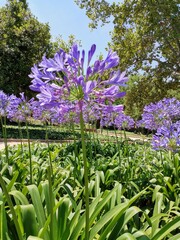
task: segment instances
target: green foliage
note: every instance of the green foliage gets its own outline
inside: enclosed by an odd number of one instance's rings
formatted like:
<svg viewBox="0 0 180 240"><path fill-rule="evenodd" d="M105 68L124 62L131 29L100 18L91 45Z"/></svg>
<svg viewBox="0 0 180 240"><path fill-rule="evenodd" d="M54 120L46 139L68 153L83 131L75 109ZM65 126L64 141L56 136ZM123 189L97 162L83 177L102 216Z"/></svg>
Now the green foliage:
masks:
<svg viewBox="0 0 180 240"><path fill-rule="evenodd" d="M85 0L74 0L76 3L81 9L85 8L86 10L86 15L93 21L88 25L92 28L93 28L97 27L98 23L98 20L100 20L104 23L108 23L109 21L108 17L110 17L111 13L109 10L110 4L105 0L89 0L91 1Z"/></svg>
<svg viewBox="0 0 180 240"><path fill-rule="evenodd" d="M180 65L178 60L179 44L179 36L180 34L178 24L179 20L179 8L177 0L155 1L133 1L129 0L124 2L124 4L117 6L112 6L114 18L114 23L115 25L112 40L113 44L118 50L120 57L124 55L126 58L121 64L125 66L134 66L134 70L144 69L147 75L154 76L159 79L167 78L171 78L174 80L178 80L179 78L178 74Z"/></svg>
<svg viewBox="0 0 180 240"><path fill-rule="evenodd" d="M149 105L150 103L154 103L159 101L163 99L164 98L171 98L176 97L174 98L180 99L178 84L175 82L170 81L166 82L160 80L162 79L153 78L149 79L148 77L138 74L135 74L130 76L127 83L127 87L124 87L122 90L126 92L126 96L123 98L123 102L124 108L126 114L129 115L136 120L140 119L143 112L143 109L145 105Z"/></svg>
<svg viewBox="0 0 180 240"><path fill-rule="evenodd" d="M126 95L124 99L125 110L126 114L131 116L132 117L136 120L140 118L143 111L144 106L154 102L157 102L161 100L168 95L169 83L162 82L161 80L154 78L150 79L142 76L135 75L131 77L130 77L128 82L128 86L126 90Z"/></svg>
<svg viewBox="0 0 180 240"><path fill-rule="evenodd" d="M66 129L61 129L57 127L52 127L50 126L46 128L45 126L41 126L31 125L32 126L28 126L28 130L30 139L38 139L45 140L46 138L46 133L48 133L48 136L49 140L64 140L73 139L73 135L72 131L66 131ZM18 139L22 137L22 139L27 139L27 135L26 126L21 126L21 134L20 136L19 127L14 125L8 125L6 126L7 132L7 137L10 138ZM1 127L0 130L0 137L3 138L3 135ZM78 138L80 137L80 133L76 132L76 137Z"/></svg>
<svg viewBox="0 0 180 240"><path fill-rule="evenodd" d="M51 55L55 54L61 47L65 52L69 52L69 51L73 44L74 43L76 42L79 46L81 46L81 42L80 40L76 40L74 35L69 35L68 39L67 41L63 40L62 36L60 34L60 36L55 38L55 39L52 43Z"/></svg>
<svg viewBox="0 0 180 240"><path fill-rule="evenodd" d="M178 180L180 162L179 153L172 154L169 152L163 151L159 152L153 151L148 143L140 144L127 140L123 141L119 141L119 147L117 147L117 143L109 142L103 144L98 141L88 141L86 142L87 158L89 166L89 185L88 187L90 200L89 213L90 239L108 240L109 239L173 239L178 239L179 235L180 219L180 204L179 200L180 188L180 184ZM28 185L30 175L28 149L27 144L9 147L9 166L5 161L5 151L0 151L0 173L3 178L0 178L0 184L4 191L0 191L0 222L1 226L0 230L1 238L5 240L20 240L18 239L38 240L42 239L46 240L57 239L69 240L84 239L85 233L85 202L83 156L80 142L69 144L50 144L48 148L46 144L35 143L31 144L33 179L33 184ZM53 170L52 176L49 165L49 160L50 156Z"/></svg>
<svg viewBox="0 0 180 240"><path fill-rule="evenodd" d="M132 105L136 102L138 106L133 106L133 108L128 110L133 116L133 111L136 111L135 116L138 117L145 103L151 101L154 97L157 99L161 99L166 96L178 95L179 83L180 61L179 63L180 41L180 30L179 26L180 18L178 0L149 1L139 0L126 0L116 3L109 4L108 1L88 0L77 0L75 1L81 8L85 8L87 16L92 20L91 27L96 29L100 20L104 24L108 22L109 16L113 17L114 30L112 32L112 42L108 45L117 52L120 58L120 68L122 71L128 69L128 73L139 74L144 74L143 78L139 79L138 83L128 92L126 107Z"/></svg>
<svg viewBox="0 0 180 240"><path fill-rule="evenodd" d="M30 93L29 89L30 79L27 77L30 73L30 68L41 59L43 54L48 52L50 48L50 38L51 38L48 24L43 24L38 21L31 13L29 9L26 1L14 0L8 0L8 4L0 9L0 30L1 34L0 45L0 63L1 67L0 72L0 89L4 90L7 93L12 93L17 94L24 91L28 96Z"/></svg>
<svg viewBox="0 0 180 240"><path fill-rule="evenodd" d="M108 17L112 15L114 18L114 31L112 35L112 42L115 50L117 50L121 59L121 63L122 69L132 66L136 70L143 69L148 71L149 65L154 61L157 65L152 70L156 72L156 77L171 77L174 79L178 79L179 65L178 57L179 49L179 8L177 0L155 1L137 1L127 0L122 3L114 3L111 5L104 1L101 2L92 0L90 1L76 1L81 8L86 8L87 14L94 24L94 27L97 27L97 21L100 20L105 23Z"/></svg>

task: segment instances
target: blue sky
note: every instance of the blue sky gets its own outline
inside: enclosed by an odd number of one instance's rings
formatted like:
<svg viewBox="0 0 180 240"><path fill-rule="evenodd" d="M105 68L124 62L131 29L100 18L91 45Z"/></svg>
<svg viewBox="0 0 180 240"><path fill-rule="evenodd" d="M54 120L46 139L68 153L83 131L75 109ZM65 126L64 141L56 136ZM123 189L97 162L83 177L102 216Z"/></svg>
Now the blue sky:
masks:
<svg viewBox="0 0 180 240"><path fill-rule="evenodd" d="M107 46L108 41L110 41L110 37L109 33L113 28L113 24L108 24L104 26L92 31L88 28L88 24L90 21L86 15L84 10L80 9L74 2L74 0L27 0L32 13L37 17L40 22L49 23L51 31L51 35L54 37L61 35L64 40L67 40L69 35L71 34L75 35L75 38L82 41L82 46L87 52L93 43L95 43L97 47L96 54L98 56L101 52L105 57L106 53L105 49ZM6 4L6 0L0 0L0 7ZM108 0L109 3L113 2L113 0Z"/></svg>

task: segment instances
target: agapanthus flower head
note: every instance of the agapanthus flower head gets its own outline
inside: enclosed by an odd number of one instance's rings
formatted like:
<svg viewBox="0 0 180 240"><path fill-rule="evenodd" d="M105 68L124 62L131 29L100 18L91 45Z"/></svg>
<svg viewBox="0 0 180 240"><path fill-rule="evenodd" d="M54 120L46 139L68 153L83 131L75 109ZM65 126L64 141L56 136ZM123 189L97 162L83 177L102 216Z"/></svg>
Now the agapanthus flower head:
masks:
<svg viewBox="0 0 180 240"><path fill-rule="evenodd" d="M177 123L173 123L170 125L166 126L162 126L158 128L156 134L153 136L152 141L152 147L156 150L164 149L173 151L174 152L178 151L180 148L180 121L175 122Z"/></svg>
<svg viewBox="0 0 180 240"><path fill-rule="evenodd" d="M51 115L52 109L49 109L42 106L39 101L32 101L30 106L31 108L32 116L35 120L39 120L44 123L50 123L51 121Z"/></svg>
<svg viewBox="0 0 180 240"><path fill-rule="evenodd" d="M180 119L180 101L174 98L164 98L164 99L156 103L152 103L144 107L141 123L145 128L152 130L156 130L160 127L164 125L170 125L177 120Z"/></svg>
<svg viewBox="0 0 180 240"><path fill-rule="evenodd" d="M34 99L27 100L24 94L25 93L20 93L20 97L18 98L14 96L12 96L10 97L11 101L11 103L9 107L8 108L8 117L12 120L22 122L26 121L31 115L32 113L31 108L31 104L33 100Z"/></svg>
<svg viewBox="0 0 180 240"><path fill-rule="evenodd" d="M30 88L34 91L38 92L37 97L42 105L51 107L61 105L64 101L78 103L81 108L85 103L96 99L96 102L104 102L108 100L111 104L115 99L125 96L124 92L120 93L119 87L124 86L127 79L125 76L125 72L121 73L120 71L113 71L110 76L110 79L106 80L107 81L102 80L102 75L105 71L117 66L119 63L119 58L115 52L109 51L105 60L96 60L93 65L91 62L97 46L93 44L88 52L87 67L85 69L85 50L80 51L77 44L75 42L68 53L61 49L51 58L47 59L45 55L38 66L34 65L32 69L32 74L29 75L32 80Z"/></svg>
<svg viewBox="0 0 180 240"><path fill-rule="evenodd" d="M135 121L130 116L126 115L122 112L120 112L117 117L116 117L114 121L115 125L118 129L129 129L134 128L135 124Z"/></svg>
<svg viewBox="0 0 180 240"><path fill-rule="evenodd" d="M122 74L119 69L118 71L114 72L113 76L108 80L104 82L105 84L109 85L113 85L128 86L124 83L128 81L128 78L125 76L126 72L122 72Z"/></svg>
<svg viewBox="0 0 180 240"><path fill-rule="evenodd" d="M119 115L123 110L123 105L116 105L108 104L110 105L100 104L100 123L102 127L104 126L108 127L106 126L115 126L114 121L118 114Z"/></svg>
<svg viewBox="0 0 180 240"><path fill-rule="evenodd" d="M1 116L6 116L7 115L7 111L9 110L7 110L9 103L10 105L9 96L6 94L1 90L0 93L0 116L3 117Z"/></svg>

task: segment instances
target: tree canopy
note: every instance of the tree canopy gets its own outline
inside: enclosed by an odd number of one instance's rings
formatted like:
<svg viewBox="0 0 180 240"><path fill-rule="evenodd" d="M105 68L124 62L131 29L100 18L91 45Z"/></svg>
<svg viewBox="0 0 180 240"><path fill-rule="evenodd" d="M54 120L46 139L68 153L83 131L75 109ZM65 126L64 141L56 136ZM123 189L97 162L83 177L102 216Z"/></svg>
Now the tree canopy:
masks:
<svg viewBox="0 0 180 240"><path fill-rule="evenodd" d="M80 8L85 8L87 16L91 19L91 23L88 25L92 28L99 28L99 22L103 25L107 23L113 18L114 29L111 33L111 41L108 45L111 49L117 52L120 58L120 65L118 66L122 71L126 70L130 76L126 90L126 97L124 98L125 112L133 117L137 119L140 118L144 106L153 102L158 101L166 97L172 97L174 96L179 99L180 79L180 9L179 0L123 0L117 3L113 1L112 5L105 0L74 0Z"/></svg>
<svg viewBox="0 0 180 240"><path fill-rule="evenodd" d="M82 45L81 46L81 41L76 39L76 38L72 33L70 36L69 34L67 41L65 41L62 37L62 35L59 35L58 38L57 36L53 42L52 40L51 53L50 55L54 55L60 48L64 50L65 52L69 52L69 51L74 43L76 42L78 45L79 46L81 47Z"/></svg>
<svg viewBox="0 0 180 240"><path fill-rule="evenodd" d="M114 28L112 34L112 42L108 44L112 49L116 50L121 59L120 66L122 70L128 69L131 72L138 72L140 69L146 76L155 77L164 81L174 81L178 82L180 78L180 16L179 11L180 9L179 0L125 0L121 2L109 4L107 1L91 0L74 0L81 8L85 8L87 16L92 20L90 26L94 28L98 27L99 20L104 24L108 22L110 16L113 16Z"/></svg>
<svg viewBox="0 0 180 240"><path fill-rule="evenodd" d="M12 93L17 94L20 92L24 92L29 93L29 88L30 80L28 76L34 63L38 62L42 57L43 54L49 51L51 44L50 40L51 38L50 32L48 24L43 24L38 21L36 17L33 16L27 4L26 0L9 0L5 7L0 8L0 33L1 31L0 40L0 89L4 90L7 93Z"/></svg>

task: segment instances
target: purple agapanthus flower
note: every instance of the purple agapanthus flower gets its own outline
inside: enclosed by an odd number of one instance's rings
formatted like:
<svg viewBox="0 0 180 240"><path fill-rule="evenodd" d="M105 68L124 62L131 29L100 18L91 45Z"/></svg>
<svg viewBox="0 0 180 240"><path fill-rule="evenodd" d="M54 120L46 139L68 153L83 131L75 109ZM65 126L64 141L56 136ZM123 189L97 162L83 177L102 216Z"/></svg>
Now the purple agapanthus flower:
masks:
<svg viewBox="0 0 180 240"><path fill-rule="evenodd" d="M78 104L82 111L83 104L87 102L94 101L103 103L108 102L112 103L115 99L123 97L126 93L120 92L119 87L124 85L127 80L125 76L125 72L121 73L118 71L113 71L110 76L110 79L105 81L101 79L104 72L118 65L119 63L119 58L115 52L109 51L105 60L96 60L93 65L91 62L97 46L93 44L88 52L87 66L86 70L84 67L85 57L85 51L80 51L76 43L74 43L68 54L62 49L55 54L53 58L47 59L45 55L38 66L34 65L32 72L29 76L32 79L30 87L32 90L38 92L37 97L41 105L48 107L59 106L65 102Z"/></svg>
<svg viewBox="0 0 180 240"><path fill-rule="evenodd" d="M178 151L180 148L180 121L175 122L177 123L173 123L170 125L166 126L162 126L157 129L157 133L153 136L152 141L152 147L156 150L164 149L174 151Z"/></svg>
<svg viewBox="0 0 180 240"><path fill-rule="evenodd" d="M10 96L10 101L11 103L8 108L8 117L10 120L22 122L28 121L26 120L30 117L31 117L32 112L31 109L31 104L33 100L33 98L28 101L25 96L24 93L20 93L20 97L19 98L14 96Z"/></svg>
<svg viewBox="0 0 180 240"><path fill-rule="evenodd" d="M164 126L170 125L177 120L180 119L180 101L174 98L164 98L164 99L156 103L152 103L144 107L142 118L139 123L136 124L141 125L146 128L152 130L156 130L160 127L164 125L166 125Z"/></svg>
<svg viewBox="0 0 180 240"><path fill-rule="evenodd" d="M117 72L114 72L113 77L106 81L104 81L105 84L110 85L112 84L113 85L128 86L124 83L128 81L128 78L125 76L126 72L122 72L122 74L119 69Z"/></svg>
<svg viewBox="0 0 180 240"><path fill-rule="evenodd" d="M126 115L122 112L120 113L119 114L115 119L114 122L117 128L120 129L129 129L134 128L135 124L135 121L130 116Z"/></svg>
<svg viewBox="0 0 180 240"><path fill-rule="evenodd" d="M8 109L9 103L10 105L9 96L2 91L0 91L0 116L2 117L7 116Z"/></svg>

